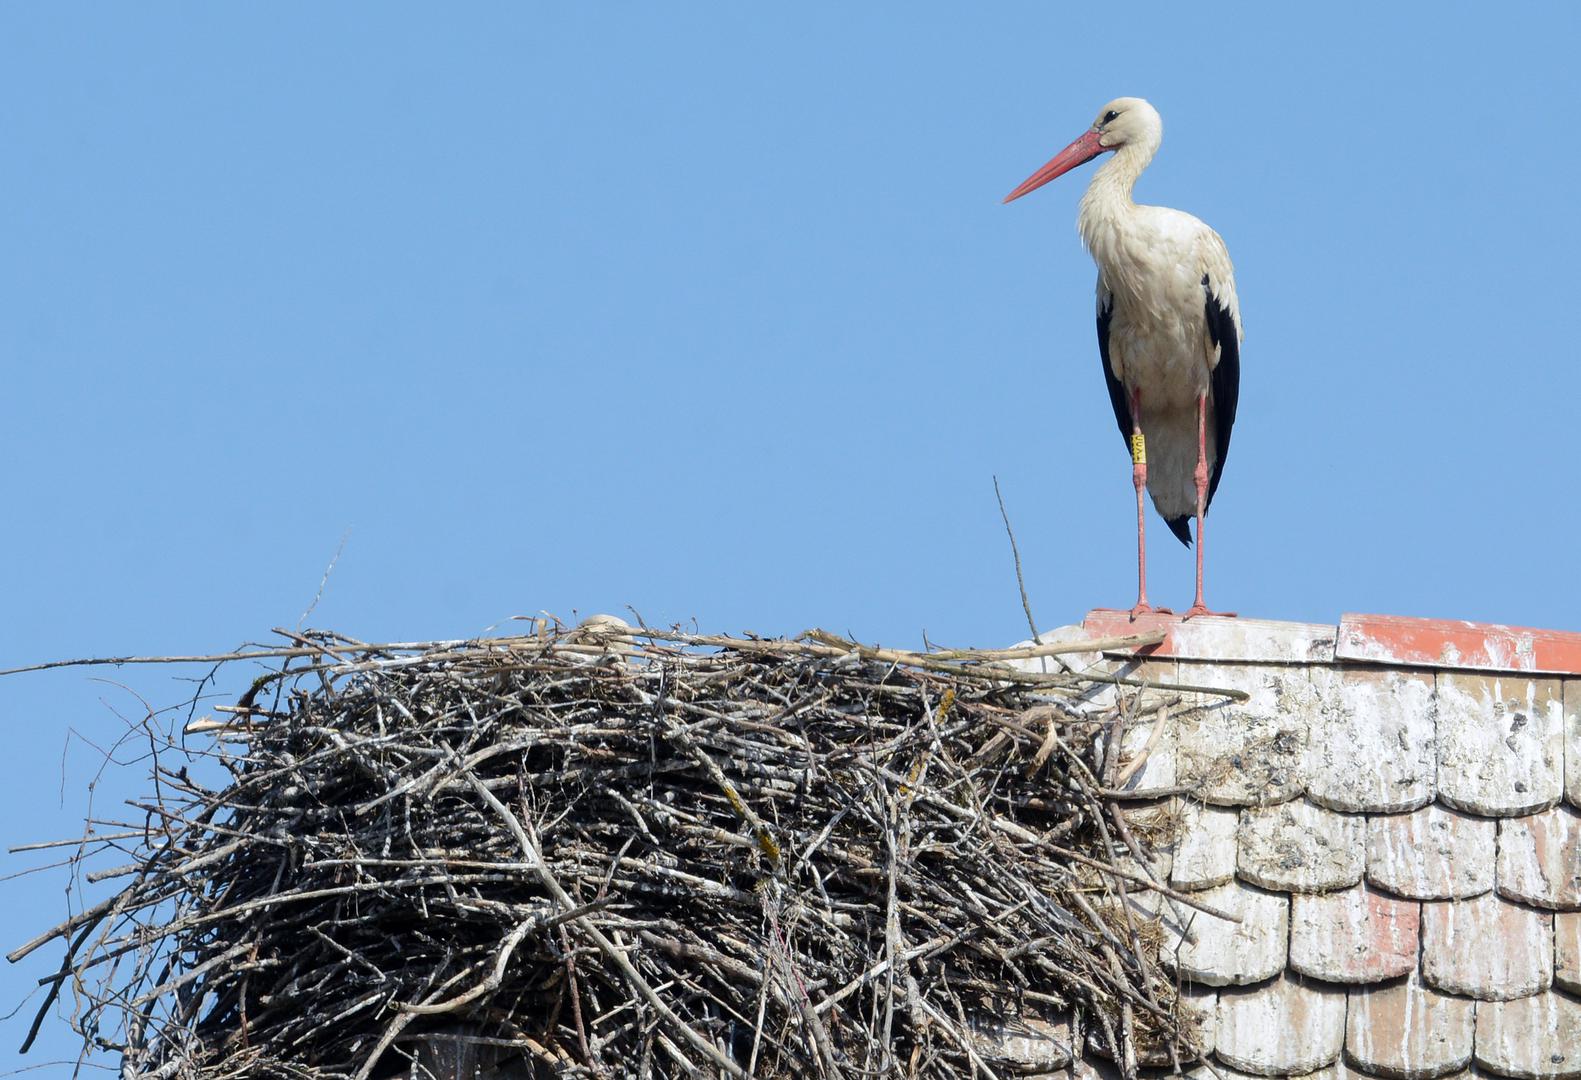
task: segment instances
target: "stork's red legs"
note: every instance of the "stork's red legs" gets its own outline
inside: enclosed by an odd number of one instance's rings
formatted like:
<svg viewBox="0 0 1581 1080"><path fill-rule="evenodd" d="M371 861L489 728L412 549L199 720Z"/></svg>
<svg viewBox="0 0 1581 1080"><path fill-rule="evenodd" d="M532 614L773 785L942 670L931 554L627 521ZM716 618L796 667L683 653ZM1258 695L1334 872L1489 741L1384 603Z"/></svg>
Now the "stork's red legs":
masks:
<svg viewBox="0 0 1581 1080"><path fill-rule="evenodd" d="M1144 501L1147 479L1145 441L1141 426L1140 390L1134 390L1131 394L1130 408L1133 425L1131 448L1133 460L1133 484L1136 489L1138 546L1138 601L1130 611L1130 616L1133 620L1142 614L1153 612L1170 613L1165 609L1157 609L1148 604L1146 591L1145 516Z"/></svg>
<svg viewBox="0 0 1581 1080"><path fill-rule="evenodd" d="M1220 615L1233 616L1233 613L1219 613L1210 611L1205 605L1203 595L1204 535L1204 519L1209 477L1206 454L1206 395L1198 395L1198 456L1194 474L1196 493L1196 581L1195 599L1191 608L1184 614L1185 618L1201 615Z"/></svg>

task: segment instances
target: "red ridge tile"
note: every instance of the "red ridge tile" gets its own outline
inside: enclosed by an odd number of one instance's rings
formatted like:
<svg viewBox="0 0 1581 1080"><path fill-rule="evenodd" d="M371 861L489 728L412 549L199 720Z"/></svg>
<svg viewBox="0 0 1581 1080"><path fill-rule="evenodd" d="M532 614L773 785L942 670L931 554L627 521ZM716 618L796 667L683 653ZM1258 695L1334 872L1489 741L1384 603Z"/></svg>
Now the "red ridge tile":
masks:
<svg viewBox="0 0 1581 1080"><path fill-rule="evenodd" d="M1395 616L1346 613L1340 620L1336 650L1337 659L1396 665L1513 672L1581 674L1581 633L1558 631L1453 620L1435 620Z"/></svg>

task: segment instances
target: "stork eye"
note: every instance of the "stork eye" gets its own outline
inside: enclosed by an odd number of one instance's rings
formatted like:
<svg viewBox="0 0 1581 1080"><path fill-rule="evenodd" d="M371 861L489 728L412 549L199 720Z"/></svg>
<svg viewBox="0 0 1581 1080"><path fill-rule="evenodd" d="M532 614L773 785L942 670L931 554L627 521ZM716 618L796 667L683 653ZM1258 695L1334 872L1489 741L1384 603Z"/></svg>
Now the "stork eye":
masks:
<svg viewBox="0 0 1581 1080"><path fill-rule="evenodd" d="M1118 117L1119 112L1115 110L1110 110L1103 116L1101 123L1106 125L1110 123Z"/></svg>

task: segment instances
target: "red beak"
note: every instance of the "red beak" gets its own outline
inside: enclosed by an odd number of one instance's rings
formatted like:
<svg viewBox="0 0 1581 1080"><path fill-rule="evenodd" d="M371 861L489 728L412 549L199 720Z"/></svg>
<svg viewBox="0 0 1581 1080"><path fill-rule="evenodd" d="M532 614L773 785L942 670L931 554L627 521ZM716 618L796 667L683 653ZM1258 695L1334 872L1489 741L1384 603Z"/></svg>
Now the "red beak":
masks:
<svg viewBox="0 0 1581 1080"><path fill-rule="evenodd" d="M1068 146L1029 177L1002 201L1008 203L1042 186L1068 171L1113 148L1102 146L1099 141L1101 133L1090 129Z"/></svg>

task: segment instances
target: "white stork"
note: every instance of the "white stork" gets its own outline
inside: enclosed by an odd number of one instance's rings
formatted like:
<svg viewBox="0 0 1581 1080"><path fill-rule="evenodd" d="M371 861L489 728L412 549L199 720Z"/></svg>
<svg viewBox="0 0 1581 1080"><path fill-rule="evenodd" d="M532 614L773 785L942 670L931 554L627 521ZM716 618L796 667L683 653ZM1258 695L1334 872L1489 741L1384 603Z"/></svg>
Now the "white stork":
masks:
<svg viewBox="0 0 1581 1080"><path fill-rule="evenodd" d="M1210 613L1203 601L1203 520L1221 478L1238 401L1241 325L1231 262L1221 237L1197 217L1174 209L1133 203L1132 188L1162 142L1162 118L1146 100L1126 97L1105 104L1090 128L1007 196L1010 202L1107 151L1115 156L1096 173L1080 203L1078 231L1097 264L1097 331L1101 358L1115 417L1132 454L1137 507L1139 597L1131 617L1152 610L1146 595L1144 487L1175 536L1190 547L1189 517L1196 515L1196 594L1186 617Z"/></svg>

